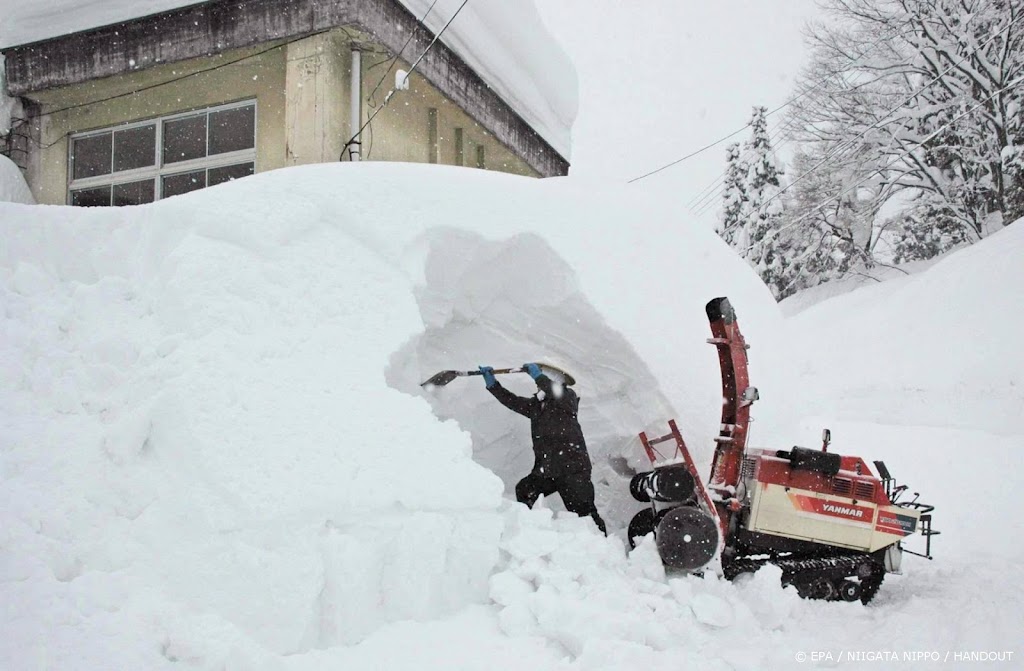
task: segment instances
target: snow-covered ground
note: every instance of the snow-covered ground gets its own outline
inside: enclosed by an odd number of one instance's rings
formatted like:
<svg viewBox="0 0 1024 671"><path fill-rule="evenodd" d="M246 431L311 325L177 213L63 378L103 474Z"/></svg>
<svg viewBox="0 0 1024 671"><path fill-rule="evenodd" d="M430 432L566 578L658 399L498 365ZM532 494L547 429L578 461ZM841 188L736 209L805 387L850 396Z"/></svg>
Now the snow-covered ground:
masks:
<svg viewBox="0 0 1024 671"><path fill-rule="evenodd" d="M904 281L829 299L786 319L750 269L709 230L680 221L675 204L644 199L643 192L434 166L338 164L280 170L142 207L85 210L0 203L0 614L1 669L480 669L789 668L805 654L807 667L877 668L878 661L835 659L844 652L1014 652L1020 664L1024 593L1014 576L1023 558L1013 527L1024 434L1011 420L1021 401L1024 367L1014 349L1024 328L1011 288L1021 286L1024 231L1021 223ZM937 506L936 562L905 558L906 575L888 579L872 605L803 602L768 569L736 585L712 577L666 578L650 543L627 555L620 531L636 508L608 458L643 459L634 436L675 417L705 465L717 430L720 382L702 305L720 294L733 300L749 343L752 375L761 392L753 444L813 444L823 424L833 429L834 450L887 461L894 474ZM475 377L426 393L417 384L441 369L517 363L551 359L576 374L601 511L619 533L604 539L589 521L560 514L557 498L530 512L507 494L530 466L529 427L492 400ZM913 668L969 668L954 658ZM525 394L533 384L520 376L507 382Z"/></svg>

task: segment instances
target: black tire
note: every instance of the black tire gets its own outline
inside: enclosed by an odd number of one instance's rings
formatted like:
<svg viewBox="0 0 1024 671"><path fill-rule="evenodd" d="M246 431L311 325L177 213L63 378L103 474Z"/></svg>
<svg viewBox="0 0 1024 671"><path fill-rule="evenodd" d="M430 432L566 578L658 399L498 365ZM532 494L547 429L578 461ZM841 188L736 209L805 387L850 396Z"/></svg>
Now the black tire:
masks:
<svg viewBox="0 0 1024 671"><path fill-rule="evenodd" d="M848 580L843 580L838 582L837 589L839 598L848 602L852 602L860 600L861 596L861 584Z"/></svg>
<svg viewBox="0 0 1024 671"><path fill-rule="evenodd" d="M799 596L805 599L820 600L831 600L836 597L837 587L829 578L820 575L806 578L792 583L797 589Z"/></svg>
<svg viewBox="0 0 1024 671"><path fill-rule="evenodd" d="M656 531L657 546L663 563L666 568L689 572L700 570L713 558L718 546L720 532L715 520L696 507L678 506L671 509L658 520Z"/></svg>
<svg viewBox="0 0 1024 671"><path fill-rule="evenodd" d="M631 520L628 526L627 536L629 543L631 549L635 549L636 545L635 539L643 537L650 533L655 531L658 518L652 508L645 508L637 513Z"/></svg>

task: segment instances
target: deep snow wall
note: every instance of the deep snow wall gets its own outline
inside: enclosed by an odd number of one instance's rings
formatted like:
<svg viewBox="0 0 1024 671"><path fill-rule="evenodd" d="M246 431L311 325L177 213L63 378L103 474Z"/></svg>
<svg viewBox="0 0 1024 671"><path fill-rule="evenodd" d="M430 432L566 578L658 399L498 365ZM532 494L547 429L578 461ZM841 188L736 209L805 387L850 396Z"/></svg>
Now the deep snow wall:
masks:
<svg viewBox="0 0 1024 671"><path fill-rule="evenodd" d="M516 423L472 380L453 383L451 397L428 396L417 384L440 368L558 356L580 378L584 423L600 456L624 449L619 439L678 416L699 454L708 457L718 415L718 376L702 304L725 290L766 339L779 315L766 289L710 232L692 230L632 192L578 190L565 180L540 181L469 170L405 165L341 164L282 170L142 207L92 210L0 204L0 517L0 601L18 606L5 614L0 666L13 669L28 654L61 668L162 668L184 660L205 667L256 668L252 655L294 655L362 640L387 622L435 618L488 599L488 577L498 564L503 521L502 480L520 476L530 449L528 423ZM494 337L469 349L462 341L483 330Z"/></svg>

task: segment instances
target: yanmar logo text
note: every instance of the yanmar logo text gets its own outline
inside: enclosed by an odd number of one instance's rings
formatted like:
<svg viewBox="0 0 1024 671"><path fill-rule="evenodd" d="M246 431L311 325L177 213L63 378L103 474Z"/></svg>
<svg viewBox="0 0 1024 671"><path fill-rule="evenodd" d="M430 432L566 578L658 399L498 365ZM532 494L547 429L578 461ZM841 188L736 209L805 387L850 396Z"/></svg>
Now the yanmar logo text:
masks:
<svg viewBox="0 0 1024 671"><path fill-rule="evenodd" d="M795 507L804 512L847 520L866 524L870 524L874 517L874 508L850 504L845 504L819 498L790 492L789 496Z"/></svg>
<svg viewBox="0 0 1024 671"><path fill-rule="evenodd" d="M824 504L822 507L823 512L833 513L834 514L845 515L858 518L864 518L864 510L862 509L841 506L830 504Z"/></svg>

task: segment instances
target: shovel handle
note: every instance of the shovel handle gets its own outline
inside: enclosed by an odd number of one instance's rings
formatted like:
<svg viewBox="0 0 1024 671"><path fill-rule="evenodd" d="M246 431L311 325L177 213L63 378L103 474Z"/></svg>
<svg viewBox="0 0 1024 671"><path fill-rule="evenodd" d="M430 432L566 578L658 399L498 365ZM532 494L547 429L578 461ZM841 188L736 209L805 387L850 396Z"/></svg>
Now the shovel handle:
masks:
<svg viewBox="0 0 1024 671"><path fill-rule="evenodd" d="M515 373L524 372L525 369L521 367L517 367L515 368L493 369L492 373L496 375L503 374ZM464 375L480 375L484 374L478 370L476 371L467 371Z"/></svg>
<svg viewBox="0 0 1024 671"><path fill-rule="evenodd" d="M464 371L446 370L436 374L420 385L426 388L443 387L459 377L472 376L479 376L483 374L480 370L468 371ZM526 369L522 367L493 370L493 374L504 374L522 372Z"/></svg>

